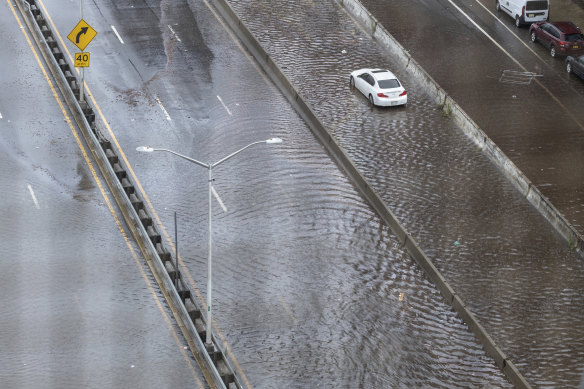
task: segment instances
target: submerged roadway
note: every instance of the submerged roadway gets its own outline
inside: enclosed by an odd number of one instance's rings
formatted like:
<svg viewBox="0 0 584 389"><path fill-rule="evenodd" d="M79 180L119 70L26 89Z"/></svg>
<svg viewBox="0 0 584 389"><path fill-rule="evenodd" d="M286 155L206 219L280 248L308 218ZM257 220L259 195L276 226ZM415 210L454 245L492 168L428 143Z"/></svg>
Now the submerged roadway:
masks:
<svg viewBox="0 0 584 389"><path fill-rule="evenodd" d="M206 280L206 172L167 155L139 155L133 150L140 145L169 148L203 161L218 159L252 141L278 135L286 142L279 148L258 148L216 171L215 187L228 211L214 207L215 274L214 284L216 332L225 340L247 387L403 387L510 386L462 323L324 151L301 120L216 15L212 5L205 1L119 1L85 4L84 17L99 33L89 48L93 61L85 76L100 111L101 125L119 144L158 217L171 236L174 212L178 212L180 254L194 287L203 291ZM290 2L275 8L269 1L232 1L232 5L346 149L363 172L487 328L534 385L576 386L582 367L582 315L584 280L582 263L553 230L430 99L405 70L395 66L390 57L334 2ZM403 110L372 110L363 98L348 89L348 72L371 64L392 69L408 87L409 103ZM61 1L45 1L46 11L63 38L79 20L79 10L74 7L63 9ZM458 21L446 28L473 31ZM514 100L534 94L518 91ZM12 22L12 35L21 34ZM124 297L132 293L122 286ZM486 42L481 47L490 56Z"/></svg>

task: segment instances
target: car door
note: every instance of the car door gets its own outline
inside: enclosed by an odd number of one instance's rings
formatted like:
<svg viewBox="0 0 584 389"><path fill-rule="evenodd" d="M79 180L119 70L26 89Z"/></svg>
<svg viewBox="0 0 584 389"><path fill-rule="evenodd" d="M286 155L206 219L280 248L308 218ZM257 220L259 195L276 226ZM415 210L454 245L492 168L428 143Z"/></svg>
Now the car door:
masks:
<svg viewBox="0 0 584 389"><path fill-rule="evenodd" d="M355 86L361 93L365 94L366 92L367 87L368 83L366 80L368 73L364 72L356 76L355 82Z"/></svg>
<svg viewBox="0 0 584 389"><path fill-rule="evenodd" d="M539 38L541 43L546 47L550 47L552 39L552 33L551 31L552 27L548 24L544 24L540 26L540 30L541 30Z"/></svg>
<svg viewBox="0 0 584 389"><path fill-rule="evenodd" d="M371 74L368 74L367 77L366 82L367 80L367 97L371 92L371 95L374 91L374 87L376 84L376 82L374 78Z"/></svg>
<svg viewBox="0 0 584 389"><path fill-rule="evenodd" d="M368 72L364 72L357 77L356 87L366 96L368 96L371 90L371 87L373 78Z"/></svg>
<svg viewBox="0 0 584 389"><path fill-rule="evenodd" d="M500 5L502 10L509 15L514 18L513 11L512 9L515 8L514 4L511 2L514 0L500 0Z"/></svg>
<svg viewBox="0 0 584 389"><path fill-rule="evenodd" d="M548 25L548 31L550 35L550 39L549 42L548 47L550 47L555 44L559 41L561 36L561 32L555 27L551 25Z"/></svg>
<svg viewBox="0 0 584 389"><path fill-rule="evenodd" d="M572 62L573 68L575 73L577 73L580 77L584 78L584 56L580 56L579 58L576 58L576 60Z"/></svg>

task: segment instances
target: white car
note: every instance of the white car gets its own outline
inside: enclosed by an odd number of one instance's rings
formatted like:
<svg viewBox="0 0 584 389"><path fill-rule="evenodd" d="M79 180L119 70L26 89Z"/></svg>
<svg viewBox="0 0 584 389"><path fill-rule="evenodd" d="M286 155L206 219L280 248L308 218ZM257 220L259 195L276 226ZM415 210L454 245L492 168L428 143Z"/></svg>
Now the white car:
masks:
<svg viewBox="0 0 584 389"><path fill-rule="evenodd" d="M350 76L350 84L351 88L356 88L368 98L370 103L374 106L390 106L405 105L407 102L407 93L405 89L393 73L388 70L380 69L361 69L352 72Z"/></svg>

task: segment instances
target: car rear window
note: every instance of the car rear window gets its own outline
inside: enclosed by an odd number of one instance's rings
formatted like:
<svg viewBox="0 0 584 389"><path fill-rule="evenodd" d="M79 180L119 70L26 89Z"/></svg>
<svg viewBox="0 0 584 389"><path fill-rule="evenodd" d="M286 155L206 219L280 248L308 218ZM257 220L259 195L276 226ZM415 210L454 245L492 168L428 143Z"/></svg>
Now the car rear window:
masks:
<svg viewBox="0 0 584 389"><path fill-rule="evenodd" d="M388 89L400 87L399 81L396 79L388 79L384 80L380 80L378 81L380 89Z"/></svg>
<svg viewBox="0 0 584 389"><path fill-rule="evenodd" d="M536 1L530 1L526 2L526 11L530 11L547 10L548 8L548 1L546 0L538 0Z"/></svg>
<svg viewBox="0 0 584 389"><path fill-rule="evenodd" d="M573 33L575 34L566 34L565 36L565 40L569 42L575 42L584 40L584 36L583 35L578 33Z"/></svg>

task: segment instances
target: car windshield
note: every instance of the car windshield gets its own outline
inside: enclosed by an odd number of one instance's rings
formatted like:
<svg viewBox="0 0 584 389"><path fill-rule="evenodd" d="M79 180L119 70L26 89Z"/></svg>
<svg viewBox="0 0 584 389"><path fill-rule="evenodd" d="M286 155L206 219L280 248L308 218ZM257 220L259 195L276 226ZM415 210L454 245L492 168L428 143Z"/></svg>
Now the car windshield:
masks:
<svg viewBox="0 0 584 389"><path fill-rule="evenodd" d="M387 79L385 80L379 80L378 83L380 88L383 89L390 89L400 87L399 81L396 79Z"/></svg>
<svg viewBox="0 0 584 389"><path fill-rule="evenodd" d="M584 40L584 36L583 35L578 33L573 33L575 34L566 34L565 36L565 40L569 42L575 42L579 41Z"/></svg>
<svg viewBox="0 0 584 389"><path fill-rule="evenodd" d="M547 10L548 8L548 1L546 0L539 0L537 1L528 1L526 4L526 11L530 11Z"/></svg>

